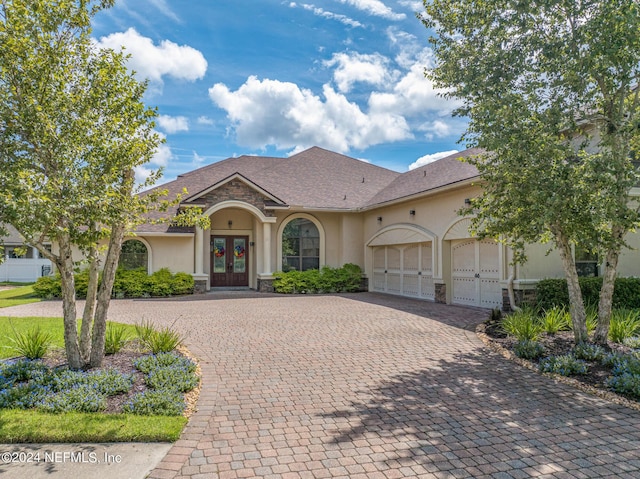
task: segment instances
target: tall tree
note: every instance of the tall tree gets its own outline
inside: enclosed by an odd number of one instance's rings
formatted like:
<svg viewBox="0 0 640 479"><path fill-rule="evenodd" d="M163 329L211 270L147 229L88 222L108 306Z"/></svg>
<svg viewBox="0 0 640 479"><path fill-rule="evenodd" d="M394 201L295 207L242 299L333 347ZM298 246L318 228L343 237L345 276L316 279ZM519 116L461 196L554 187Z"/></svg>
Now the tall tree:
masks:
<svg viewBox="0 0 640 479"><path fill-rule="evenodd" d="M142 100L146 85L136 81L125 65L126 59L121 52L99 49L91 39L91 19L99 10L112 6L114 0L0 0L0 223L12 224L26 240L57 266L62 282L65 345L68 363L72 369L99 366L103 359L107 312L123 237L149 207L155 197L136 195L134 168L149 161L161 140L153 130L155 110L147 108ZM74 248L81 252L90 271L90 283L79 337L77 332L74 269L78 266L73 257ZM57 246L51 251L45 247L46 240ZM100 268L103 272L101 283L97 279Z"/></svg>
<svg viewBox="0 0 640 479"><path fill-rule="evenodd" d="M552 241L560 255L568 285L576 343L588 341L584 308L573 251L575 245L598 254L603 261L603 286L600 294L599 322L594 341L605 344L607 338L618 259L625 245L625 234L640 223L637 208L629 200L629 192L637 179L630 157L632 143L638 139L640 122L638 88L640 77L640 7L637 0L424 0L426 12L421 18L426 27L436 32L431 39L437 64L426 72L437 86L446 89L446 96L460 100L456 114L469 117L469 128L462 138L468 145L484 148L487 153L471 160L483 177L483 192L465 212L475 214L474 227L478 234L504 238L515 249L517 262L526 260L525 243Z"/></svg>

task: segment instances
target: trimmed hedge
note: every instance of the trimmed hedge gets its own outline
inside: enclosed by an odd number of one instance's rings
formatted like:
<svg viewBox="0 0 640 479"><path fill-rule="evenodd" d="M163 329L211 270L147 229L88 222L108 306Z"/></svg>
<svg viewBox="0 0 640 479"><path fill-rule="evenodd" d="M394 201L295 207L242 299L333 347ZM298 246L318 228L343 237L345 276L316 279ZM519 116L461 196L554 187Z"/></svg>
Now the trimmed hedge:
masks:
<svg viewBox="0 0 640 479"><path fill-rule="evenodd" d="M118 298L160 297L193 293L194 287L194 279L190 274L181 272L173 274L166 267L149 276L144 269L132 270L117 270L112 292L112 296ZM35 294L43 298L61 298L61 282L59 276L40 277L33 286ZM86 297L88 284L88 271L84 270L75 273L75 281L76 297L82 299Z"/></svg>
<svg viewBox="0 0 640 479"><path fill-rule="evenodd" d="M569 307L569 298L567 284L565 279L546 279L540 281L536 286L536 298L537 306L544 310L550 309L554 307ZM640 278L633 277L625 278L616 278L613 297L613 308L626 309L633 309L640 308ZM591 278L584 277L579 279L581 290L585 304L596 306L599 302L599 295L602 284L602 278L597 277Z"/></svg>
<svg viewBox="0 0 640 479"><path fill-rule="evenodd" d="M353 292L360 290L362 271L358 265L348 263L339 268L333 268L325 266L319 270L314 269L305 271L300 271L294 270L286 272L278 272L274 274L273 285L275 292L289 294L305 293L309 294L318 293Z"/></svg>

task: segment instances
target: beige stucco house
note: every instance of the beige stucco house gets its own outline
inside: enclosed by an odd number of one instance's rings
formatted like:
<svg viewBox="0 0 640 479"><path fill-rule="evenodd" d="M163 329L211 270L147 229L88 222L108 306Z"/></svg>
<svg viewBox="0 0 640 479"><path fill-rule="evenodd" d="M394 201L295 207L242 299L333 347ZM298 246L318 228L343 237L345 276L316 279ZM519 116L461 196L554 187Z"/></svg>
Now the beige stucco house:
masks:
<svg viewBox="0 0 640 479"><path fill-rule="evenodd" d="M219 287L246 287L262 291L270 291L274 272L289 269L305 269L356 263L364 269L369 290L448 303L492 308L508 305L508 286L519 296L542 278L563 276L560 261L555 253L547 254L549 245L530 245L529 263L516 267L510 266L510 251L492 240L477 240L469 234L470 219L458 216L458 211L468 199L480 194L478 172L472 165L459 161L460 157L477 154L479 150L470 149L402 174L320 148L314 147L287 158L247 156L227 159L184 174L162 187L168 189L170 197L188 189L178 208L200 207L211 220L211 229L177 228L162 223L141 225L134 240L139 240L146 248L145 260L150 273L164 267L192 273L199 292ZM627 251L619 269L622 275L637 275L640 270L640 260L635 252ZM597 260L585 258L583 271L598 274ZM639 237L629 239L633 246L640 246Z"/></svg>

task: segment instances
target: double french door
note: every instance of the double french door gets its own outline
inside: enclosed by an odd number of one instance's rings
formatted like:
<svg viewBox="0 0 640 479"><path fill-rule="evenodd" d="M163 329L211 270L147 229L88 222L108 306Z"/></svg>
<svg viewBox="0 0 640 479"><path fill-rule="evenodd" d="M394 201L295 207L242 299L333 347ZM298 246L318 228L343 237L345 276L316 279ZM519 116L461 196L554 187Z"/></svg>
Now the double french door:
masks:
<svg viewBox="0 0 640 479"><path fill-rule="evenodd" d="M212 287L248 286L249 282L249 275L248 271L249 267L248 258L249 251L248 236L212 236L210 248L211 254L211 283Z"/></svg>

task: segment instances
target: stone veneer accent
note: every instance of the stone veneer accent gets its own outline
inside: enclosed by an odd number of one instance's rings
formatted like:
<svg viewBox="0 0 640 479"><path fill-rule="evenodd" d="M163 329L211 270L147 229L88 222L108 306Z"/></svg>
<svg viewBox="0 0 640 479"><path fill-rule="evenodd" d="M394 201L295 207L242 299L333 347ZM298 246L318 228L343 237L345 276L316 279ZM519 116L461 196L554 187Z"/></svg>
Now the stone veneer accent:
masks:
<svg viewBox="0 0 640 479"><path fill-rule="evenodd" d="M521 306L526 303L529 304L535 304L536 300L536 289L514 289L514 297L516 306ZM510 311L511 308L510 305L508 289L504 288L502 290L502 311Z"/></svg>
<svg viewBox="0 0 640 479"><path fill-rule="evenodd" d="M202 294L206 292L206 288L207 282L206 280L195 280L194 285L194 294Z"/></svg>
<svg viewBox="0 0 640 479"><path fill-rule="evenodd" d="M444 283L436 283L435 286L435 302L438 303L446 304L446 284Z"/></svg>
<svg viewBox="0 0 640 479"><path fill-rule="evenodd" d="M205 210L216 204L226 201L232 200L241 201L253 205L265 214L265 216L274 216L273 212L266 209L265 202L271 200L252 188L242 181L238 179L234 179L198 199L199 202L202 201L206 203Z"/></svg>
<svg viewBox="0 0 640 479"><path fill-rule="evenodd" d="M273 283L273 279L266 279L258 278L257 281L257 290L258 292L267 293L273 293L274 291Z"/></svg>

